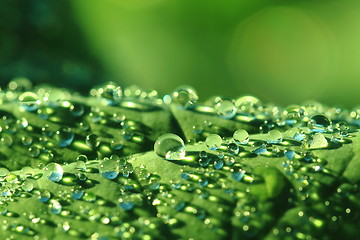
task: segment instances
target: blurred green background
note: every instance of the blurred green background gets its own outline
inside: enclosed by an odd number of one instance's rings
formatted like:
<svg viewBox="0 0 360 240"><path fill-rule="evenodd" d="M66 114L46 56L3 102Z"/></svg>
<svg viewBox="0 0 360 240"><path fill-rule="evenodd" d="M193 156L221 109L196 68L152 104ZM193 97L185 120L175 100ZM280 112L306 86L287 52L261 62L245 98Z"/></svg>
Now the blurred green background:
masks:
<svg viewBox="0 0 360 240"><path fill-rule="evenodd" d="M360 0L317 0L227 0L223 1L197 0L2 0L0 7L0 78L3 86L10 78L19 75L26 76L36 82L46 82L87 92L92 85L111 80L119 82L123 86L135 84L145 89L155 89L162 93L168 93L179 85L188 84L194 86L202 99L215 95L234 97L246 94L254 95L264 100L283 105L299 103L312 99L332 105L351 107L359 104L360 78Z"/></svg>

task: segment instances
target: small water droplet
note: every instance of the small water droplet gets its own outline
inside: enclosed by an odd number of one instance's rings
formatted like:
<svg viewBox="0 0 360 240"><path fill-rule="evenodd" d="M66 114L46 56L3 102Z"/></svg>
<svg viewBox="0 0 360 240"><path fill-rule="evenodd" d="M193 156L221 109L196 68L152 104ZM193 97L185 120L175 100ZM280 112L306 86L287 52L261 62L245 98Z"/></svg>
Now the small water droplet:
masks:
<svg viewBox="0 0 360 240"><path fill-rule="evenodd" d="M50 197L51 197L51 193L47 190L46 190L40 189L42 190L38 190L36 193L37 197L39 200L39 201L44 203L45 202L49 201Z"/></svg>
<svg viewBox="0 0 360 240"><path fill-rule="evenodd" d="M316 133L309 142L308 147L310 149L326 148L328 146L328 142L327 140L322 133Z"/></svg>
<svg viewBox="0 0 360 240"><path fill-rule="evenodd" d="M88 146L93 149L95 149L99 146L101 141L99 137L95 134L89 134L88 136L87 134L85 141L87 146Z"/></svg>
<svg viewBox="0 0 360 240"><path fill-rule="evenodd" d="M266 139L268 143L276 144L281 142L283 137L282 133L280 131L276 130L272 130L268 132L266 136Z"/></svg>
<svg viewBox="0 0 360 240"><path fill-rule="evenodd" d="M154 150L156 154L168 160L179 160L185 157L185 148L183 140L180 137L176 135L171 133L167 133L159 137L156 141L154 146Z"/></svg>
<svg viewBox="0 0 360 240"><path fill-rule="evenodd" d="M123 92L121 87L111 82L108 83L104 85L106 86L100 87L102 88L97 89L97 96L99 97L103 104L108 105L117 105L121 100L123 96Z"/></svg>
<svg viewBox="0 0 360 240"><path fill-rule="evenodd" d="M120 138L114 138L116 139L112 139L110 145L113 150L119 150L123 148L124 144L123 140Z"/></svg>

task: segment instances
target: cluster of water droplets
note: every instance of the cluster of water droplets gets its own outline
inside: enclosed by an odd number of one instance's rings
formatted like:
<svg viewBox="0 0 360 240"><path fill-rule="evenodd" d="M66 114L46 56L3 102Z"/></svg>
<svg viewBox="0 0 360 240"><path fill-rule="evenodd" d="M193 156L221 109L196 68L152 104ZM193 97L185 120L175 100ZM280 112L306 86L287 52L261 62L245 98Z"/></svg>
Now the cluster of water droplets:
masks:
<svg viewBox="0 0 360 240"><path fill-rule="evenodd" d="M11 81L7 89L0 94L4 113L0 120L0 143L3 154L7 157L16 156L0 168L0 214L4 231L11 234L30 237L41 236L42 228L55 228L64 236L93 239L161 239L163 229L180 229L186 222L180 216L189 216L201 222L205 228L226 238L229 221L220 216L231 216L231 223L242 232L239 236L246 238L256 238L269 222L266 209L258 200L257 190L270 179L266 174L256 172L256 167L252 162L263 164L278 161L278 166L292 184L289 195L284 204L295 207L322 202L321 185L316 176L330 174L326 160L316 154L319 150L336 149L351 142L352 137L360 125L360 109L349 111L337 108L330 108L314 102L282 108L271 104L266 104L251 96L244 96L234 99L216 96L200 103L196 91L188 86L181 86L163 97L153 90L147 91L134 86L124 88L111 82L92 89L88 98L45 87L33 87L27 79L18 78ZM185 118L185 125L178 119L183 132L174 127L174 133L155 133L146 120L135 117L143 112L159 111L163 109L181 114L193 113L197 116L189 120ZM341 186L325 205L327 210L338 201L344 201L350 206L341 213L337 209L329 211L329 219L334 223L349 215L356 206L350 196L358 196L358 192L349 186ZM279 222L271 233L278 238L294 236L300 239L308 239L301 230L294 229ZM315 228L322 228L325 221L298 211L297 216ZM155 154L147 154L149 162L137 163L141 155L130 156L134 153L141 153L154 149ZM83 228L76 221L87 221L102 227L91 229ZM28 202L40 209L26 209L26 204L21 205L24 209L16 210L16 202L23 203ZM154 157L159 160L154 171ZM153 124L162 119L148 120ZM15 221L20 217L27 221ZM23 155L23 162L18 160Z"/></svg>

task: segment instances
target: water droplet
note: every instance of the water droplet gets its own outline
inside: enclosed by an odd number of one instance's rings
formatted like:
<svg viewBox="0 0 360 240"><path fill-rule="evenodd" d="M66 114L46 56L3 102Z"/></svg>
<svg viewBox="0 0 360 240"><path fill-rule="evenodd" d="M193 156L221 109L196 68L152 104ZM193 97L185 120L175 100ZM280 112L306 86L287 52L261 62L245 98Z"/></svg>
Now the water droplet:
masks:
<svg viewBox="0 0 360 240"><path fill-rule="evenodd" d="M41 151L40 151L39 147L35 146L33 146L28 149L28 150L31 157L36 158L39 156Z"/></svg>
<svg viewBox="0 0 360 240"><path fill-rule="evenodd" d="M79 171L85 171L86 169L86 163L83 161L79 161L78 159L78 161L74 163L74 169L78 170Z"/></svg>
<svg viewBox="0 0 360 240"><path fill-rule="evenodd" d="M117 162L117 161L109 159L105 159L100 165L99 171L102 176L106 178L111 180L116 178L118 175L120 171L120 168L118 163Z"/></svg>
<svg viewBox="0 0 360 240"><path fill-rule="evenodd" d="M192 87L188 86L180 86L182 87L178 87L171 95L171 101L176 104L184 108L186 108L192 105L197 102L198 98L198 96L196 92Z"/></svg>
<svg viewBox="0 0 360 240"><path fill-rule="evenodd" d="M327 140L322 133L316 133L309 142L308 147L310 149L326 148L328 146L328 142Z"/></svg>
<svg viewBox="0 0 360 240"><path fill-rule="evenodd" d="M24 146L28 146L32 144L33 140L33 139L32 137L27 135L28 136L23 136L21 139L21 141Z"/></svg>
<svg viewBox="0 0 360 240"><path fill-rule="evenodd" d="M154 150L156 154L168 160L179 160L185 157L185 148L183 140L180 137L176 135L171 133L167 133L159 137L156 141L154 146Z"/></svg>
<svg viewBox="0 0 360 240"><path fill-rule="evenodd" d="M37 94L32 92L26 92L22 94L19 97L20 106L26 111L27 111L31 112L36 110L39 108L40 104L39 98Z"/></svg>
<svg viewBox="0 0 360 240"><path fill-rule="evenodd" d="M239 129L235 131L233 135L233 140L234 138L235 143L240 144L247 144L249 140L249 135L247 131L243 129Z"/></svg>
<svg viewBox="0 0 360 240"><path fill-rule="evenodd" d="M74 117L79 117L83 115L85 110L83 105L82 104L74 103L70 106L70 108L69 109L71 113Z"/></svg>
<svg viewBox="0 0 360 240"><path fill-rule="evenodd" d="M0 180L3 179L5 179L10 173L8 169L6 168L0 168Z"/></svg>
<svg viewBox="0 0 360 240"><path fill-rule="evenodd" d="M235 105L231 99L221 99L215 104L215 108L217 111L219 116L225 119L230 119L234 117L236 115L237 109Z"/></svg>
<svg viewBox="0 0 360 240"><path fill-rule="evenodd" d="M241 169L238 170L231 173L231 177L236 181L240 181L244 178L245 174L245 171Z"/></svg>
<svg viewBox="0 0 360 240"><path fill-rule="evenodd" d="M327 117L323 115L316 115L312 117L311 118L308 123L308 126L311 131L316 132L324 132L328 130L331 124L331 120Z"/></svg>
<svg viewBox="0 0 360 240"><path fill-rule="evenodd" d="M283 136L281 132L277 130L272 130L268 132L266 136L266 139L268 143L276 144L281 142Z"/></svg>
<svg viewBox="0 0 360 240"><path fill-rule="evenodd" d="M105 105L117 105L121 100L123 96L123 92L121 87L114 84L115 83L110 82L106 84L105 85L105 86L98 89L97 91L97 95L102 101Z"/></svg>
<svg viewBox="0 0 360 240"><path fill-rule="evenodd" d="M50 199L49 209L51 213L56 214L60 214L62 210L62 206L59 201L52 199L51 201Z"/></svg>
<svg viewBox="0 0 360 240"><path fill-rule="evenodd" d="M113 150L119 150L123 148L124 144L123 140L120 138L114 138L116 139L112 139L110 145Z"/></svg>
<svg viewBox="0 0 360 240"><path fill-rule="evenodd" d="M48 178L50 180L54 182L58 182L62 179L64 171L60 164L55 163L51 163L47 165L44 170L45 174Z"/></svg>
<svg viewBox="0 0 360 240"><path fill-rule="evenodd" d="M13 138L8 134L2 134L2 136L0 140L0 143L5 146L10 147L13 143Z"/></svg>
<svg viewBox="0 0 360 240"><path fill-rule="evenodd" d="M224 165L224 164L223 160L219 159L220 160L215 160L214 163L214 168L218 170L220 170Z"/></svg>
<svg viewBox="0 0 360 240"><path fill-rule="evenodd" d="M100 141L101 142L99 137L95 134L90 134L86 136L86 145L93 149L95 149L100 145Z"/></svg>
<svg viewBox="0 0 360 240"><path fill-rule="evenodd" d="M230 155L235 155L239 153L240 149L238 145L234 143L230 143L228 146L228 153L232 154Z"/></svg>
<svg viewBox="0 0 360 240"><path fill-rule="evenodd" d="M34 189L35 181L31 179L26 179L22 184L21 186L23 190L27 192L31 192Z"/></svg>
<svg viewBox="0 0 360 240"><path fill-rule="evenodd" d="M290 150L286 150L284 153L285 157L290 160L292 160L295 156L295 151Z"/></svg>
<svg viewBox="0 0 360 240"><path fill-rule="evenodd" d="M192 129L195 134L201 134L203 131L204 130L202 126L198 124L194 125L193 125Z"/></svg>
<svg viewBox="0 0 360 240"><path fill-rule="evenodd" d="M221 147L223 141L221 137L217 134L211 134L206 138L205 143L208 148L213 151L219 149L217 148Z"/></svg>
<svg viewBox="0 0 360 240"><path fill-rule="evenodd" d="M87 156L82 154L80 155L76 158L76 161L80 161L87 162L88 160Z"/></svg>
<svg viewBox="0 0 360 240"><path fill-rule="evenodd" d="M71 189L71 195L73 199L77 200L82 198L84 194L84 192L80 187L76 187L76 188Z"/></svg>
<svg viewBox="0 0 360 240"><path fill-rule="evenodd" d="M65 147L69 146L72 142L74 138L74 133L72 129L68 127L61 127L57 132L56 130L55 138L58 142L58 145L61 147Z"/></svg>
<svg viewBox="0 0 360 240"><path fill-rule="evenodd" d="M45 202L49 201L50 197L51 197L51 193L47 190L40 189L42 190L38 190L37 193L36 191L37 197L39 200L39 201L44 203Z"/></svg>

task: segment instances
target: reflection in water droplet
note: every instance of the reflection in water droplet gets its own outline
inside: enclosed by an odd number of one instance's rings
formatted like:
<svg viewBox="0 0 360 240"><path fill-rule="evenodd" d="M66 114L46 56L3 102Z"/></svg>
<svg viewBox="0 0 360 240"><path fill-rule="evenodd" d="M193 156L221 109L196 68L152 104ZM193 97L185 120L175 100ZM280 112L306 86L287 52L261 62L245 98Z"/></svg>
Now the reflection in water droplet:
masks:
<svg viewBox="0 0 360 240"><path fill-rule="evenodd" d="M62 206L59 201L53 199L50 201L49 208L50 212L54 214L60 214L60 213L62 210Z"/></svg>
<svg viewBox="0 0 360 240"><path fill-rule="evenodd" d="M61 147L65 147L69 146L72 142L74 138L74 133L72 129L68 127L61 127L57 132L56 130L55 138L58 142L58 145Z"/></svg>
<svg viewBox="0 0 360 240"><path fill-rule="evenodd" d="M221 99L215 104L215 108L217 111L219 116L225 119L229 119L233 118L236 114L237 109L235 105L232 100L228 99Z"/></svg>
<svg viewBox="0 0 360 240"><path fill-rule="evenodd" d="M100 164L100 166L99 171L102 176L106 178L111 180L116 178L118 175L120 171L119 170L119 165L117 161L109 159L105 160Z"/></svg>
<svg viewBox="0 0 360 240"><path fill-rule="evenodd" d="M20 106L26 111L27 111L31 112L36 110L39 108L40 104L39 98L37 94L33 92L26 92L22 94L19 97Z"/></svg>
<svg viewBox="0 0 360 240"><path fill-rule="evenodd" d="M247 131L243 129L239 129L235 131L233 135L233 140L234 138L235 143L240 144L247 144L249 140L249 135Z"/></svg>
<svg viewBox="0 0 360 240"><path fill-rule="evenodd" d="M328 130L331 124L331 120L327 117L323 115L316 115L312 117L311 118L308 123L308 126L311 131L316 132L324 132Z"/></svg>
<svg viewBox="0 0 360 240"><path fill-rule="evenodd" d="M100 145L100 141L101 142L99 137L95 134L89 134L88 136L87 134L85 141L87 146L88 146L93 149L95 149Z"/></svg>
<svg viewBox="0 0 360 240"><path fill-rule="evenodd" d="M50 197L51 197L51 193L47 190L40 189L42 190L38 190L37 193L36 191L37 197L39 200L39 201L44 203L45 202L49 201Z"/></svg>
<svg viewBox="0 0 360 240"><path fill-rule="evenodd" d="M64 172L62 166L56 163L51 163L47 165L44 170L45 175L49 178L48 179L54 182L58 182L62 179L63 175Z"/></svg>
<svg viewBox="0 0 360 240"><path fill-rule="evenodd" d="M168 160L179 160L184 158L185 156L185 148L183 140L178 136L174 134L170 133L168 133L159 137L156 141L154 146L154 150L156 154Z"/></svg>
<svg viewBox="0 0 360 240"><path fill-rule="evenodd" d="M223 141L221 137L217 134L211 134L206 138L205 143L208 148L213 151L219 149L217 148L221 147Z"/></svg>
<svg viewBox="0 0 360 240"><path fill-rule="evenodd" d="M268 132L266 136L266 139L268 143L276 144L281 142L283 136L281 132L277 130L272 130Z"/></svg>

